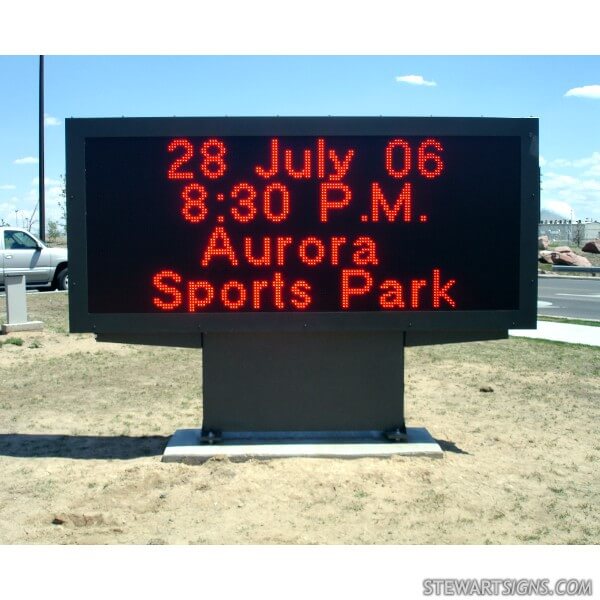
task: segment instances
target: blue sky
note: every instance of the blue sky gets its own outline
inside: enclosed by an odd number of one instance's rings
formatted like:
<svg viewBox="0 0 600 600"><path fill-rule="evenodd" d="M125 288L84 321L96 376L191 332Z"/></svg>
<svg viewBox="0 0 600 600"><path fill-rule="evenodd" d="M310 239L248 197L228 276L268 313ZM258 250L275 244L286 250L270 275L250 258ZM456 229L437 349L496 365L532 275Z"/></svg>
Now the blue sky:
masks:
<svg viewBox="0 0 600 600"><path fill-rule="evenodd" d="M61 177L65 172L64 143L64 118L72 117L246 115L351 115L540 117L540 147L542 174L542 205L566 217L600 219L600 56L51 56L45 57L46 167L47 219L57 219ZM38 56L0 56L0 78L5 93L0 94L0 218L12 224L30 214L38 199Z"/></svg>

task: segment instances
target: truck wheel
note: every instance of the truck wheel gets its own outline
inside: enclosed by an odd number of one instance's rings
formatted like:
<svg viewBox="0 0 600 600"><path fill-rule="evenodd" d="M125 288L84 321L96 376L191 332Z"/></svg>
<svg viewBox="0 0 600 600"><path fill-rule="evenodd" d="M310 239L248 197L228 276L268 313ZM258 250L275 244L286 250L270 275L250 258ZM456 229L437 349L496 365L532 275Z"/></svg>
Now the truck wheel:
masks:
<svg viewBox="0 0 600 600"><path fill-rule="evenodd" d="M60 290L68 290L68 268L65 268L58 274L57 279L57 289Z"/></svg>

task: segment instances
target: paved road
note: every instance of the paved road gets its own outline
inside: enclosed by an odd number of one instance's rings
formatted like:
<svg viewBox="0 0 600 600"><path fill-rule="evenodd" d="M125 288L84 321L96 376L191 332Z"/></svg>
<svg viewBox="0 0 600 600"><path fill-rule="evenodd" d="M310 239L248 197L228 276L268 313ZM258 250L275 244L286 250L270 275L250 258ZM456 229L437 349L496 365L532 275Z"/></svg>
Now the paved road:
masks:
<svg viewBox="0 0 600 600"><path fill-rule="evenodd" d="M569 317L587 319L600 320L600 277L586 278L577 279L564 277L564 278L538 277L538 315Z"/></svg>

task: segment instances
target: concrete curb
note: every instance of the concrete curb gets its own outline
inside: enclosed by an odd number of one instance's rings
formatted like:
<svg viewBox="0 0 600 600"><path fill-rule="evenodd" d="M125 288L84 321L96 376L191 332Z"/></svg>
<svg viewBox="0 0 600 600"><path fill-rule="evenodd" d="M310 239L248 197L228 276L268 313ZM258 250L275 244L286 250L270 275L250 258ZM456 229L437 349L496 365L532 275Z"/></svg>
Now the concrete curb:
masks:
<svg viewBox="0 0 600 600"><path fill-rule="evenodd" d="M545 274L538 273L538 277L544 279L544 278L563 279L567 279L572 280L570 279L587 280L596 280L600 281L600 277L596 277L590 274L589 276L573 275L561 275L553 273Z"/></svg>
<svg viewBox="0 0 600 600"><path fill-rule="evenodd" d="M600 347L600 327L580 325L547 321L537 321L537 329L523 330L509 330L510 337L523 337L537 339L543 339L562 342Z"/></svg>

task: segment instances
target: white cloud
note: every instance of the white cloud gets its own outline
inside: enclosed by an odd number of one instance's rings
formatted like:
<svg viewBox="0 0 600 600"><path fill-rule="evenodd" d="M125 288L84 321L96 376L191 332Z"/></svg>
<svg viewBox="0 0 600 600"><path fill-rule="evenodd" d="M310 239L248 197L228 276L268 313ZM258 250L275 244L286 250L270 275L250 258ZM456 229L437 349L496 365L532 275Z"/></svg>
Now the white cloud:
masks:
<svg viewBox="0 0 600 600"><path fill-rule="evenodd" d="M546 161L546 168L542 172L541 193L542 207L558 213L563 218L585 219L590 218L600 221L600 152L596 151L586 157L574 159L558 158Z"/></svg>
<svg viewBox="0 0 600 600"><path fill-rule="evenodd" d="M61 121L55 117L52 116L48 114L44 114L44 125L47 126L56 126L61 125Z"/></svg>
<svg viewBox="0 0 600 600"><path fill-rule="evenodd" d="M600 164L600 152L593 152L591 156L576 160L572 162L573 166L578 167L586 167L591 165Z"/></svg>
<svg viewBox="0 0 600 600"><path fill-rule="evenodd" d="M547 190L562 189L571 186L571 187L575 186L579 182L576 178L570 175L566 175L560 174L553 172L548 172L543 175L543 181L542 185L543 189Z"/></svg>
<svg viewBox="0 0 600 600"><path fill-rule="evenodd" d="M600 207L600 181L593 178L574 177L569 175L562 175L554 173L549 173L544 176L542 187L545 191L555 192L563 196L564 199L575 200L583 200L590 194L594 196Z"/></svg>
<svg viewBox="0 0 600 600"><path fill-rule="evenodd" d="M547 165L547 161L541 154L539 157L539 163L540 167L543 167Z"/></svg>
<svg viewBox="0 0 600 600"><path fill-rule="evenodd" d="M48 186L58 186L62 185L62 184L61 180L52 179L48 177L45 177L44 180L46 188ZM34 186L39 186L39 177L34 177L32 180L31 185Z"/></svg>
<svg viewBox="0 0 600 600"><path fill-rule="evenodd" d="M37 157L28 156L28 157L21 158L14 160L14 164L18 165L27 164L38 164L39 161Z"/></svg>
<svg viewBox="0 0 600 600"><path fill-rule="evenodd" d="M38 183L38 177L32 180L30 189L25 193L21 195L12 197L8 200L0 203L0 219L13 225L17 223L21 226L24 219L29 218L38 203L39 188ZM62 183L59 179L45 178L46 185L45 192L45 198L46 218L47 222L51 220L58 221L62 218L62 211L58 205L59 201L65 200L62 195L63 187Z"/></svg>
<svg viewBox="0 0 600 600"><path fill-rule="evenodd" d="M589 177L600 177L600 152L594 152L591 156L581 159L573 161L573 166L580 168L588 168L582 175Z"/></svg>
<svg viewBox="0 0 600 600"><path fill-rule="evenodd" d="M569 167L573 166L573 161L565 159L559 158L558 159L554 159L548 162L546 166L550 167L551 168L558 168Z"/></svg>
<svg viewBox="0 0 600 600"><path fill-rule="evenodd" d="M1 215L6 213L7 214L12 211L13 213L16 208L17 204L16 205L17 198L11 198L10 200L6 202L0 203L0 217Z"/></svg>
<svg viewBox="0 0 600 600"><path fill-rule="evenodd" d="M425 80L422 75L406 75L404 76L396 76L396 82L405 83L413 85L426 86L430 87L438 84L434 81Z"/></svg>
<svg viewBox="0 0 600 600"><path fill-rule="evenodd" d="M600 162L590 167L591 168L584 172L584 175L590 177L599 177L600 179Z"/></svg>
<svg viewBox="0 0 600 600"><path fill-rule="evenodd" d="M586 86L577 87L569 89L565 94L565 96L583 97L584 98L600 99L600 85L588 85Z"/></svg>
<svg viewBox="0 0 600 600"><path fill-rule="evenodd" d="M590 218L600 221L600 182L592 179L583 179L568 177L559 176L542 181L542 206L560 214L565 218L585 219Z"/></svg>
<svg viewBox="0 0 600 600"><path fill-rule="evenodd" d="M19 202L19 198L13 197L5 202L0 203L0 223L3 222L13 225L16 225L16 221L17 215L14 211L18 210Z"/></svg>
<svg viewBox="0 0 600 600"><path fill-rule="evenodd" d="M568 219L574 218L574 211L572 206L568 203L563 201L553 200L542 201L542 207L555 213L559 215L561 218Z"/></svg>
<svg viewBox="0 0 600 600"><path fill-rule="evenodd" d="M543 165L541 156L540 158L540 165L550 168L577 168L579 169L587 167L594 169L600 166L600 152L594 151L590 156L573 160L569 159L560 158L549 160L544 160Z"/></svg>
<svg viewBox="0 0 600 600"><path fill-rule="evenodd" d="M0 185L0 190L12 190L16 189L16 186L11 184L2 184L4 185Z"/></svg>

